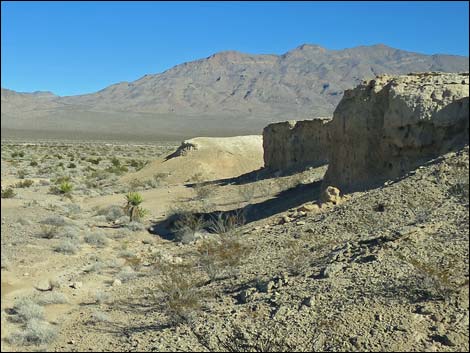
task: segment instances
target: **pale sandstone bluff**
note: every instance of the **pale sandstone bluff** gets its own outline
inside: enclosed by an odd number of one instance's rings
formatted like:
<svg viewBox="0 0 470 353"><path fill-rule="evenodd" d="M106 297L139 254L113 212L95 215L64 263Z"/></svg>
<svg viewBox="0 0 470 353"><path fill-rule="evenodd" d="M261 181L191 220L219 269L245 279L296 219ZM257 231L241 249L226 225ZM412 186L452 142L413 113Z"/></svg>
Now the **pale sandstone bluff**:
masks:
<svg viewBox="0 0 470 353"><path fill-rule="evenodd" d="M436 73L432 72L394 76L382 75L351 90L346 91L343 98L336 109L328 131L329 157L329 165L324 182L324 187L331 185L338 187L343 192L368 188L389 179L400 177L428 160L469 143L469 73Z"/></svg>
<svg viewBox="0 0 470 353"><path fill-rule="evenodd" d="M327 163L327 127L332 118L320 117L312 120L294 121L289 121L271 124L265 127L263 131L263 139L264 161L265 168L272 170L285 170L301 168L308 166L316 167Z"/></svg>

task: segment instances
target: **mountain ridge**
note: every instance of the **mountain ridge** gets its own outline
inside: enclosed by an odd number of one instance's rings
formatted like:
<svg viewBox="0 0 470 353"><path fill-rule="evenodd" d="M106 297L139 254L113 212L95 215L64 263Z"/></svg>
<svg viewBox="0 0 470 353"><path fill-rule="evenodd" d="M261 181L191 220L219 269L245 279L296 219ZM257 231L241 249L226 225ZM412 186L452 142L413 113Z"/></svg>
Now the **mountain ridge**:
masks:
<svg viewBox="0 0 470 353"><path fill-rule="evenodd" d="M468 71L468 57L437 54L431 55L410 52L383 45L361 46L339 50L330 50L314 44L303 44L283 54L247 54L232 50L222 51L201 59L179 64L160 73L145 75L133 81L125 81L113 84L93 93L62 97L44 93L20 93L2 88L2 127L21 129L22 123L40 129L49 128L58 129L57 125L69 125L72 129L81 127L83 117L95 115L96 119L90 119L88 130L92 121L100 131L118 120L124 130L126 121L139 122L145 120L145 128L171 128L187 130L182 136L194 136L184 122L188 118L201 127L203 133L213 137L216 130L224 135L234 132L259 133L263 126L271 122L331 115L346 89L351 89L364 80L386 73L394 75L412 72L434 71L455 72ZM172 120L179 121L175 126L168 123ZM137 129L133 124L128 124L130 129Z"/></svg>

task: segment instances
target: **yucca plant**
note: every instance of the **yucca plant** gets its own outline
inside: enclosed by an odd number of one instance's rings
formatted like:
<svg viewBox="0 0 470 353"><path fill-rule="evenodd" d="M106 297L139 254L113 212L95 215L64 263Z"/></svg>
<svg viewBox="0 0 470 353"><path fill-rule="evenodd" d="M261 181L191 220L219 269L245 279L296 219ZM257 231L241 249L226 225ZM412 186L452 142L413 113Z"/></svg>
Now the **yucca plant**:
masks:
<svg viewBox="0 0 470 353"><path fill-rule="evenodd" d="M64 194L65 195L70 195L71 192L73 188L73 186L70 182L66 181L64 181L60 183L59 188L60 193Z"/></svg>
<svg viewBox="0 0 470 353"><path fill-rule="evenodd" d="M139 193L135 192L129 192L126 196L126 200L127 202L124 208L125 213L129 216L131 222L133 221L137 221L143 218L148 212L147 210L140 207L139 205L143 202L143 198L142 197Z"/></svg>

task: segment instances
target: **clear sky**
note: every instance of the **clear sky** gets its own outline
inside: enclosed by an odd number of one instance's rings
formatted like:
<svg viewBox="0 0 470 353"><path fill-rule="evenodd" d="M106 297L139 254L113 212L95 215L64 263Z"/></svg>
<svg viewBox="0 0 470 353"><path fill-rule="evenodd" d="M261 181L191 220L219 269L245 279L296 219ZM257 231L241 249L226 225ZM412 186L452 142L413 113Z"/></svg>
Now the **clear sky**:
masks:
<svg viewBox="0 0 470 353"><path fill-rule="evenodd" d="M90 93L117 82L135 80L147 73L159 73L177 64L205 57L223 50L234 50L255 54L281 54L304 43L316 44L332 50L382 43L396 48L428 54L442 53L469 56L469 2L216 2L45 2L1 1L1 86L23 92L46 90L62 95Z"/></svg>

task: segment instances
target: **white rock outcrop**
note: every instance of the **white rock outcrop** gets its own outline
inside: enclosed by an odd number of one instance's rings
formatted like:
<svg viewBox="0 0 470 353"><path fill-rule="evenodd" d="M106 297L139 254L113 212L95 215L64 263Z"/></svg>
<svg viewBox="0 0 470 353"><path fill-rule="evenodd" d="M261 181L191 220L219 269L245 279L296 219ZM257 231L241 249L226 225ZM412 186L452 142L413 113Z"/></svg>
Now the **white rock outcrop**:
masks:
<svg viewBox="0 0 470 353"><path fill-rule="evenodd" d="M312 120L294 121L289 121L271 124L265 127L263 131L263 139L264 161L265 168L272 170L286 170L306 167L309 166L316 167L327 163L327 127L332 118L316 118Z"/></svg>
<svg viewBox="0 0 470 353"><path fill-rule="evenodd" d="M469 140L469 73L437 73L431 72L394 76L382 75L351 90L346 91L343 98L336 109L328 130L329 166L325 177L324 186L333 185L344 191L363 189L388 179L393 179L402 175L428 160L467 144Z"/></svg>

